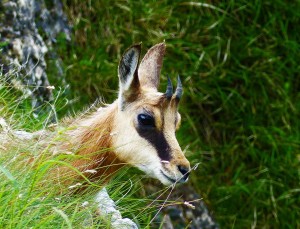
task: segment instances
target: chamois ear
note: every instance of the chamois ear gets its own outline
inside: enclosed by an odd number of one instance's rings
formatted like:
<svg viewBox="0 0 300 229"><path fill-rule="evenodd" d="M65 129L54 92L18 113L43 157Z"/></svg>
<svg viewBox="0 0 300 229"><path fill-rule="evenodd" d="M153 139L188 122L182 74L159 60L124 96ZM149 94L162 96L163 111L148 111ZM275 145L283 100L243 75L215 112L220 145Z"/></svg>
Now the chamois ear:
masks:
<svg viewBox="0 0 300 229"><path fill-rule="evenodd" d="M158 88L160 80L160 73L162 66L162 64L166 46L164 42L156 45L149 49L148 51L141 62L138 70L138 74L141 87L148 88L152 88L156 90Z"/></svg>
<svg viewBox="0 0 300 229"><path fill-rule="evenodd" d="M123 55L118 67L119 85L120 85L119 92L119 98L123 101L127 101L131 99L136 96L139 92L139 87L138 70L137 72L138 67L139 59L141 51L141 44L131 46L129 49L127 49Z"/></svg>

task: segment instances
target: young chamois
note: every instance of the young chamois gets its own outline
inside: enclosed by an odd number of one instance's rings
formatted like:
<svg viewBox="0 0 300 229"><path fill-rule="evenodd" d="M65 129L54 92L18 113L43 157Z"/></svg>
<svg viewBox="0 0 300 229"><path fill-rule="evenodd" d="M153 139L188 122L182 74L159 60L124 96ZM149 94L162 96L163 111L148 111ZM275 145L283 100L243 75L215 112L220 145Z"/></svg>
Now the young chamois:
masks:
<svg viewBox="0 0 300 229"><path fill-rule="evenodd" d="M56 150L68 152L72 152L83 157L72 162L73 166L82 172L88 171L93 173L92 178L108 177L123 165L128 164L136 167L152 177L157 179L166 185L185 182L188 178L190 170L190 165L188 161L185 157L179 145L175 136L175 132L179 127L181 118L178 112L178 104L182 94L182 87L179 76L175 93L173 93L173 87L170 79L168 79L168 85L165 93L158 92L159 81L163 58L165 51L165 43L160 43L150 48L139 65L141 49L141 45L134 45L127 50L122 57L118 67L119 85L118 99L110 105L99 109L87 117L80 118L73 122L72 127L64 133L64 141L60 145L56 145ZM63 169L59 172L64 173Z"/></svg>

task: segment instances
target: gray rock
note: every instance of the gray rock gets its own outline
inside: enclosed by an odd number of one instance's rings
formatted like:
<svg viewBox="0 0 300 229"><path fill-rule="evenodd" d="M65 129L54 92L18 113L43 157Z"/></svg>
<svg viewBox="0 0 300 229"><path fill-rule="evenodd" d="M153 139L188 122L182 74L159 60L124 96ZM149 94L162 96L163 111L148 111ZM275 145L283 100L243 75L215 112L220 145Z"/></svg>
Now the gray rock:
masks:
<svg viewBox="0 0 300 229"><path fill-rule="evenodd" d="M118 211L115 203L109 196L105 187L97 194L96 199L96 201L98 205L98 213L104 218L110 219L110 224L111 228L116 229L138 229L138 226L131 220L127 218L122 218L120 211Z"/></svg>
<svg viewBox="0 0 300 229"><path fill-rule="evenodd" d="M51 53L52 58L56 59L56 65L60 74L58 77L63 77L63 71L59 59L55 53L53 48L59 34L63 33L66 39L70 41L71 31L66 18L63 12L60 0L54 0L50 7L47 6L44 0L9 0L11 1L0 1L0 73L0 77L10 84L16 89L22 92L23 97L32 97L32 107L37 108L43 105L51 103L53 99L52 87L50 85L46 71L47 66L46 64L45 55ZM51 108L50 104L46 110Z"/></svg>
<svg viewBox="0 0 300 229"><path fill-rule="evenodd" d="M168 205L162 208L159 214L157 214L152 226L161 225L163 229L179 229L183 228L194 229L218 229L220 228L217 222L216 222L204 201L198 193L192 187L187 184L182 185L174 188L171 193L167 192L159 198L163 199L162 200L166 199L171 201L175 199L177 204L172 205ZM152 184L147 185L148 194L158 192L159 187Z"/></svg>

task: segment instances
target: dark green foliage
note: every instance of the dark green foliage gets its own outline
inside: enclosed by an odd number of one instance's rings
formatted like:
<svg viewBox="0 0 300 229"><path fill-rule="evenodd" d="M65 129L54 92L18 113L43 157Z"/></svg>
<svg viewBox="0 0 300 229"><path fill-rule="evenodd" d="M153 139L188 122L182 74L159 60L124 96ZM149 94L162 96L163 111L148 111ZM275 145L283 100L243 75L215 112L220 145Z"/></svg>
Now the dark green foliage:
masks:
<svg viewBox="0 0 300 229"><path fill-rule="evenodd" d="M118 61L125 49L134 43L143 42L144 51L154 44L166 40L167 52L162 73L162 91L166 89L167 73L175 81L177 74L181 75L185 90L180 109L183 117L183 124L178 134L179 141L183 147L188 146L188 155L193 164L200 162L198 169L194 172L190 182L203 196L223 228L248 228L255 225L259 228L299 228L300 208L299 187L300 127L299 123L300 97L300 66L300 2L279 0L271 1L210 1L206 2L158 1L94 1L64 0L65 9L74 26L74 42L70 48L61 43L61 56L67 68L67 80L71 85L72 91L78 100L77 108L92 102L99 96L103 96L109 103L115 99L118 85L117 72Z"/></svg>

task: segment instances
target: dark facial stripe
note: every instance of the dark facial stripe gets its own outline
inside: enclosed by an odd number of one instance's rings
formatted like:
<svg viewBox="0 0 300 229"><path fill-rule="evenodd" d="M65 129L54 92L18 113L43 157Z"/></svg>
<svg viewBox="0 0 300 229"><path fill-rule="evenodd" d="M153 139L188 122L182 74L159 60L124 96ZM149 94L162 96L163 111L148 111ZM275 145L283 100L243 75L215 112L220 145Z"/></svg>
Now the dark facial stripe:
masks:
<svg viewBox="0 0 300 229"><path fill-rule="evenodd" d="M163 133L153 128L154 129L146 129L138 127L137 130L138 134L143 138L147 140L156 150L161 160L170 161L171 159L171 149Z"/></svg>

